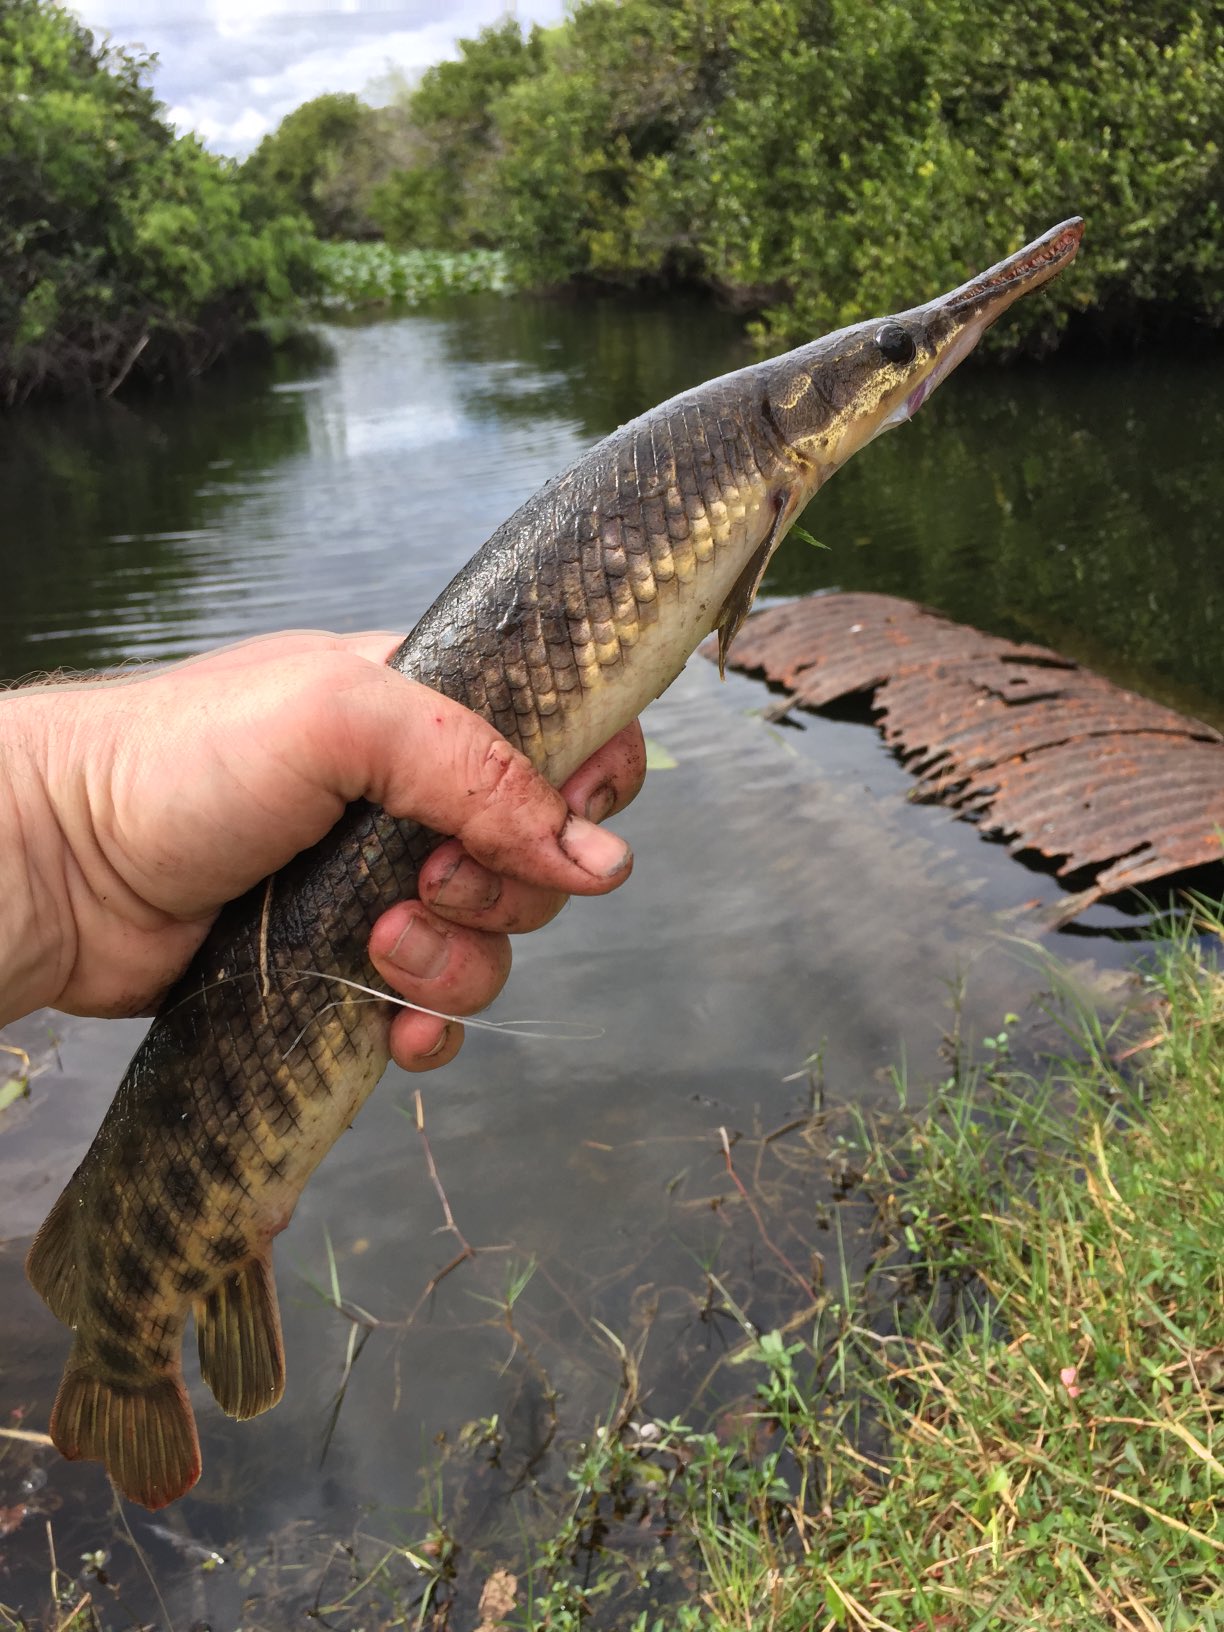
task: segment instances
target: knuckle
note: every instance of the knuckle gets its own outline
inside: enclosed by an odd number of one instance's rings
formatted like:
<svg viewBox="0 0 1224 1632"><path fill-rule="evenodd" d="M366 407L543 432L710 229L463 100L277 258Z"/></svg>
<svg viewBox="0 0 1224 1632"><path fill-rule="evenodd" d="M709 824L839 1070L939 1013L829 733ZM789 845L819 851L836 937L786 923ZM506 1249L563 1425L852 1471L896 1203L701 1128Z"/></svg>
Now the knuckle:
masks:
<svg viewBox="0 0 1224 1632"><path fill-rule="evenodd" d="M540 779L526 757L503 738L498 737L484 747L476 773L475 790L482 806L495 813L500 821L514 818L532 808L539 800L542 787Z"/></svg>

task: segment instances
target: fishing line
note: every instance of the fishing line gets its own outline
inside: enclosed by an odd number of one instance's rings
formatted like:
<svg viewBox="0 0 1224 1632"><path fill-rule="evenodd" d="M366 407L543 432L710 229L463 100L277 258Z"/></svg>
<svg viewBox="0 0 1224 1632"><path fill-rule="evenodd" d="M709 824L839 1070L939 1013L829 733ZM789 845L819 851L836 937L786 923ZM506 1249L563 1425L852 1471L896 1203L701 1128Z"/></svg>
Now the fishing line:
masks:
<svg viewBox="0 0 1224 1632"><path fill-rule="evenodd" d="M273 968L272 973L287 981L291 975L298 980L312 978L338 983L366 995L365 1001L387 1002L408 1010L415 1010L437 1018L512 1038L531 1040L594 1041L606 1035L606 1028L562 1020L525 1018L497 1021L446 1013L370 987L342 976L312 969L290 971ZM248 978L259 980L261 971L253 969L225 975L192 989L165 1012L167 1016L210 990ZM282 1058L286 1058L301 1042L307 1030L329 1010L340 1006L341 1000L335 1000L307 1020Z"/></svg>
<svg viewBox="0 0 1224 1632"><path fill-rule="evenodd" d="M334 982L366 995L367 1001L387 1002L407 1010L421 1012L437 1018L514 1038L541 1040L594 1041L605 1035L604 1027L585 1027L576 1022L545 1019L512 1019L496 1021L446 1013L392 994L385 993L343 976L316 970L295 971L299 979L314 978ZM309 1026L321 1016L316 1014L308 1020L288 1050L286 1056L298 1046ZM326 1006L338 1007L340 999Z"/></svg>

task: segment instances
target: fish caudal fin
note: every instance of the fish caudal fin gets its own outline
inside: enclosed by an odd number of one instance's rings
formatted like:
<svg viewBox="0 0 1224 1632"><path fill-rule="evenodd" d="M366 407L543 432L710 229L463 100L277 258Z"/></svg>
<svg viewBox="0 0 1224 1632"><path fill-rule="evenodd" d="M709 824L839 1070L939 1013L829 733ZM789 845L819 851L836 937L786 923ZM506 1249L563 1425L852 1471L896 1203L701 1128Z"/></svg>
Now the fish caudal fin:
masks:
<svg viewBox="0 0 1224 1632"><path fill-rule="evenodd" d="M35 1289L58 1319L68 1325L75 1324L79 1296L80 1274L77 1261L77 1242L76 1223L80 1208L71 1183L60 1196L38 1232L26 1258L26 1273Z"/></svg>
<svg viewBox="0 0 1224 1632"><path fill-rule="evenodd" d="M278 1402L284 1389L285 1367L278 1305L270 1260L265 1255L248 1260L194 1306L201 1373L221 1408L230 1416L242 1420L265 1412Z"/></svg>
<svg viewBox="0 0 1224 1632"><path fill-rule="evenodd" d="M54 1444L67 1459L100 1460L120 1494L155 1511L180 1497L197 1482L202 1467L193 1413L180 1375L162 1375L146 1384L113 1383L93 1369L91 1358L78 1340L70 1357L52 1413L50 1431Z"/></svg>

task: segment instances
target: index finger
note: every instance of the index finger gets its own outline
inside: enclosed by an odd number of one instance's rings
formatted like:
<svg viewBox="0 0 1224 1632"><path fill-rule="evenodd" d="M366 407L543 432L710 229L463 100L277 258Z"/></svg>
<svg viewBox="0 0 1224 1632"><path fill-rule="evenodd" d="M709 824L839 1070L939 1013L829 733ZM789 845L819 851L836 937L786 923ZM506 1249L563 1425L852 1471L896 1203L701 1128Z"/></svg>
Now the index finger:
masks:
<svg viewBox="0 0 1224 1632"><path fill-rule="evenodd" d="M365 797L383 806L392 816L413 818L440 832L457 837L471 856L492 871L568 893L597 894L612 889L628 875L633 861L627 844L570 809L565 800L486 720L451 700L388 669L362 665L346 683L328 690L328 718L315 735L315 751L326 757L318 773L348 799Z"/></svg>

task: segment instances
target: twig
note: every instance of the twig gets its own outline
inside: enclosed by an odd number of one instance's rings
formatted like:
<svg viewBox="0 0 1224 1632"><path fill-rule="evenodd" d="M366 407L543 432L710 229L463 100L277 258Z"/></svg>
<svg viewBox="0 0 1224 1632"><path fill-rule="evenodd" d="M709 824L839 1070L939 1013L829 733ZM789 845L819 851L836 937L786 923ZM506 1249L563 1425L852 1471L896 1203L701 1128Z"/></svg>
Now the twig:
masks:
<svg viewBox="0 0 1224 1632"><path fill-rule="evenodd" d="M415 1125L420 1136L430 1178L443 1211L444 1222L443 1229L452 1233L460 1245L461 1251L440 1270L431 1277L404 1323L409 1325L443 1280L467 1260L476 1258L476 1252L458 1227L437 1170L426 1130L420 1089L415 1091Z"/></svg>
<svg viewBox="0 0 1224 1632"><path fill-rule="evenodd" d="M86 1591L76 1604L58 1624L55 1632L68 1632L80 1612L92 1603L92 1596L90 1592Z"/></svg>
<svg viewBox="0 0 1224 1632"><path fill-rule="evenodd" d="M135 1538L122 1503L117 1493L113 1495L114 1509L130 1544L148 1580L163 1616L169 1632L175 1632L174 1625L156 1578L144 1551Z"/></svg>
<svg viewBox="0 0 1224 1632"><path fill-rule="evenodd" d="M0 1427L0 1438L15 1440L45 1447L54 1448L54 1443L48 1434L38 1431L6 1427Z"/></svg>
<svg viewBox="0 0 1224 1632"><path fill-rule="evenodd" d="M448 1200L439 1177L426 1131L421 1094L419 1088L415 1093L415 1123L420 1136L430 1176L444 1214L445 1225L456 1237L463 1249L463 1257L475 1256L475 1252L457 1226Z"/></svg>
<svg viewBox="0 0 1224 1632"><path fill-rule="evenodd" d="M134 364L149 342L149 336L146 332L136 343L131 350L123 366L115 378L103 393L103 398L110 398L117 390L126 378Z"/></svg>
<svg viewBox="0 0 1224 1632"><path fill-rule="evenodd" d="M792 1118L776 1127L771 1131L762 1136L761 1143L767 1145L789 1133L806 1126L812 1121L812 1117L806 1114Z"/></svg>
<svg viewBox="0 0 1224 1632"><path fill-rule="evenodd" d="M796 1283L810 1296L815 1289L810 1279L801 1274L771 1238L755 1203L736 1172L733 1162L727 1129L720 1126L719 1131L726 1169L752 1216L764 1243L785 1268Z"/></svg>

